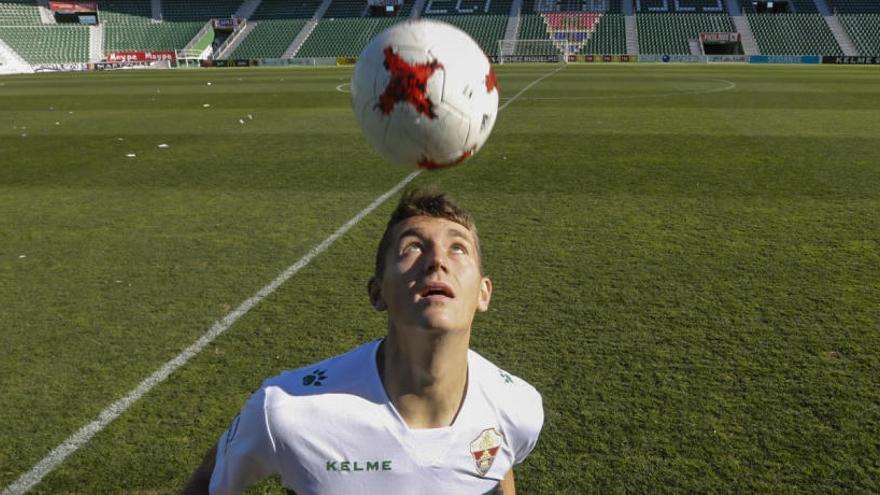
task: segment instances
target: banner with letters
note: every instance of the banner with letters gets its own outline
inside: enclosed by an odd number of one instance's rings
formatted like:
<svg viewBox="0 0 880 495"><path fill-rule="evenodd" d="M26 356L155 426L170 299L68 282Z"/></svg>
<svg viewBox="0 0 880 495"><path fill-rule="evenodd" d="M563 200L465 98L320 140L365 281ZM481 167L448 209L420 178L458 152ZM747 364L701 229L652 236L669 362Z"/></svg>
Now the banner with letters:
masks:
<svg viewBox="0 0 880 495"><path fill-rule="evenodd" d="M855 65L880 65L880 56L822 56L822 64L832 64Z"/></svg>
<svg viewBox="0 0 880 495"><path fill-rule="evenodd" d="M169 61L176 61L176 53L173 51L118 51L107 54L105 58L106 62L146 62Z"/></svg>
<svg viewBox="0 0 880 495"><path fill-rule="evenodd" d="M748 58L748 63L753 64L820 64L823 58L815 55L811 56L785 55L750 55Z"/></svg>

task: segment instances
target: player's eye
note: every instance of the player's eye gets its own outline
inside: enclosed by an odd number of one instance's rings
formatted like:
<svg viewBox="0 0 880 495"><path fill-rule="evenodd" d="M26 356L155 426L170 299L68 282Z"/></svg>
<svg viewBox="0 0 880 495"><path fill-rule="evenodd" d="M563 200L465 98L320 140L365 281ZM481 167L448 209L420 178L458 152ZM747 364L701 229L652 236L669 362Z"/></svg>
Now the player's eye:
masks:
<svg viewBox="0 0 880 495"><path fill-rule="evenodd" d="M456 254L467 254L467 247L462 244L458 243L451 245L451 251Z"/></svg>
<svg viewBox="0 0 880 495"><path fill-rule="evenodd" d="M416 252L420 252L422 248L421 244L416 241L405 243L401 252L405 254Z"/></svg>

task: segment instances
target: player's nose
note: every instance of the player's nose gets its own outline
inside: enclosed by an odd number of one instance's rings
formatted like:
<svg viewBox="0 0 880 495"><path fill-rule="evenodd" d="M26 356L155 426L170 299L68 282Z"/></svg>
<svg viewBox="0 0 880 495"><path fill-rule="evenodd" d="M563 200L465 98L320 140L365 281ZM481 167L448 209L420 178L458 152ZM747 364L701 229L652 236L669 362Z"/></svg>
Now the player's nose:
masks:
<svg viewBox="0 0 880 495"><path fill-rule="evenodd" d="M429 273L433 273L439 271L447 271L448 266L445 252L438 245L431 245L425 254L426 266L426 271Z"/></svg>

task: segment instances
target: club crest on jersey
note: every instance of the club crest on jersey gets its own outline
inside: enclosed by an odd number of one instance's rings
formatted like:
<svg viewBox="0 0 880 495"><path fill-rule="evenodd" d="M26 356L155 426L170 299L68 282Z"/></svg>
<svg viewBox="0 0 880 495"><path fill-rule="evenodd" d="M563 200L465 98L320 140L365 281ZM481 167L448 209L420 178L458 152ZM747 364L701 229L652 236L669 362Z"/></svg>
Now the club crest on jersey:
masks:
<svg viewBox="0 0 880 495"><path fill-rule="evenodd" d="M474 460L476 470L480 476L485 476L490 469L496 457L502 443L502 436L495 428L490 428L482 431L478 437L470 443L470 451Z"/></svg>

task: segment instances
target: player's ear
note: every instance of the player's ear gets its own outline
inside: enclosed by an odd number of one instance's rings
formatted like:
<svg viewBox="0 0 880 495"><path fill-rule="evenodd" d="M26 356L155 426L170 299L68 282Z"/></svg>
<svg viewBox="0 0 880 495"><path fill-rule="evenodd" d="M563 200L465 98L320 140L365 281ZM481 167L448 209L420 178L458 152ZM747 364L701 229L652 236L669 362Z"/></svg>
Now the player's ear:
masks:
<svg viewBox="0 0 880 495"><path fill-rule="evenodd" d="M387 309L387 305L382 296L382 291L380 281L375 277L371 277L368 283L368 293L371 305L378 311L383 311Z"/></svg>
<svg viewBox="0 0 880 495"><path fill-rule="evenodd" d="M493 284L490 278L483 276L480 283L480 288L478 296L478 303L477 310L480 312L484 312L488 310L489 304L491 297L493 289Z"/></svg>

